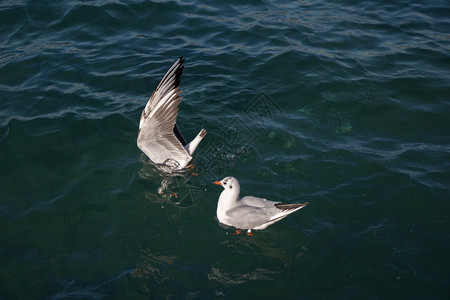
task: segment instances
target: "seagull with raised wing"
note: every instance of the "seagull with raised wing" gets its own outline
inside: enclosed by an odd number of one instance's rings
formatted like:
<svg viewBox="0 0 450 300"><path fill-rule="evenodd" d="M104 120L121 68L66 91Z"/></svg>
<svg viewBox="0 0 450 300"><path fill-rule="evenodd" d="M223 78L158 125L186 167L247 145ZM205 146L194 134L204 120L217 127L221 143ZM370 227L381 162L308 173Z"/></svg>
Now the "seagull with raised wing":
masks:
<svg viewBox="0 0 450 300"><path fill-rule="evenodd" d="M220 181L213 182L218 185L221 185L224 189L220 195L218 202L216 215L220 223L240 229L246 229L248 235L252 235L251 230L261 230L295 212L306 206L310 202L286 204L252 196L239 197L240 191L240 185L236 178L229 176ZM235 233L240 233L239 229Z"/></svg>
<svg viewBox="0 0 450 300"><path fill-rule="evenodd" d="M176 123L178 112L178 107L181 99L179 86L183 68L184 58L181 56L169 69L165 74L148 101L141 115L137 140L137 145L149 158L153 163L167 166L172 170L181 170L187 167L192 158L193 154L200 142L207 133L203 128L196 137L189 143L187 144Z"/></svg>

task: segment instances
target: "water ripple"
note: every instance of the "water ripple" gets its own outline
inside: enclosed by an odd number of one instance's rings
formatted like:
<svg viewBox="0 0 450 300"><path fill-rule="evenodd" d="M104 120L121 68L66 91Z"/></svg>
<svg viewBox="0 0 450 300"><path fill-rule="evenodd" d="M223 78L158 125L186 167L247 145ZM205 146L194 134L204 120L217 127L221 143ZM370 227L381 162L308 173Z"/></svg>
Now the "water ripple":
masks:
<svg viewBox="0 0 450 300"><path fill-rule="evenodd" d="M448 4L444 1L411 3L406 1L344 1L338 4L324 1L230 1L213 4L183 1L22 1L0 2L0 44L0 220L3 230L0 262L6 279L0 286L7 298L119 297L123 295L201 297L249 295L273 298L296 289L299 298L390 297L393 292L411 298L421 294L443 299L448 276L444 270L448 250L447 233L449 165L449 59ZM194 183L201 188L189 206L166 205L167 201L156 192L162 181L159 174L140 178L143 167L135 140L140 112L169 65L182 54L187 58L181 84L183 98L178 123L186 137L193 137L202 126L209 132L195 159L200 171ZM247 239L228 235L229 229L218 226L214 216L218 192L208 183L230 174L241 179L243 192L285 202L311 201L307 209ZM191 186L174 181L177 189L188 190ZM104 259L93 265L93 258Z"/></svg>

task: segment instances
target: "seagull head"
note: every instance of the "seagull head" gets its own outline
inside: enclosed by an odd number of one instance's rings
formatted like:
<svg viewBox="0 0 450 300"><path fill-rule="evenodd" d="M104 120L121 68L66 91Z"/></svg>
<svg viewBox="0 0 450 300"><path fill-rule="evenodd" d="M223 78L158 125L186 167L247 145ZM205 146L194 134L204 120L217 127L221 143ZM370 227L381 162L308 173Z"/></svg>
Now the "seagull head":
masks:
<svg viewBox="0 0 450 300"><path fill-rule="evenodd" d="M237 179L231 176L227 176L229 177L226 177L220 181L215 181L214 184L220 185L226 190L238 190L239 192L240 187L239 183Z"/></svg>

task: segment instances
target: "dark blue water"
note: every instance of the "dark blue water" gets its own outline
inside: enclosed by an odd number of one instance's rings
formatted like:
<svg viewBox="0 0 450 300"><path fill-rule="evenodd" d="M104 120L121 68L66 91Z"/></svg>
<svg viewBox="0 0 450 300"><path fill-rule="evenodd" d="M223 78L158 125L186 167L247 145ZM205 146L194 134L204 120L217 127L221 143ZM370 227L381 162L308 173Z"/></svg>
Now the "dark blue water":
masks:
<svg viewBox="0 0 450 300"><path fill-rule="evenodd" d="M450 292L450 20L450 6L447 1L346 1L338 3L323 1L224 1L212 3L177 1L11 1L0 1L0 257L0 299L133 299L188 298L387 299L448 299ZM192 139L202 127L209 131L194 157L197 176L188 174L169 179L152 166L135 145L141 110L166 70L181 55L186 56L178 124L187 139ZM229 175L240 179L242 195L253 195L284 202L311 202L307 207L251 237L232 235L233 229L219 225L214 215L221 188L210 183Z"/></svg>

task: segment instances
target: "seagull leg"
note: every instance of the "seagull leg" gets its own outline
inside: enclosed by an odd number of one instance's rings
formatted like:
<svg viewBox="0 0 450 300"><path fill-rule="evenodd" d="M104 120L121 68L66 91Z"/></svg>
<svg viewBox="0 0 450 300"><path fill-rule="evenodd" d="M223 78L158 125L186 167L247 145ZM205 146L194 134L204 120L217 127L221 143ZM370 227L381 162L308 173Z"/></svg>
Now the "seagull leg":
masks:
<svg viewBox="0 0 450 300"><path fill-rule="evenodd" d="M251 229L248 229L247 232L244 233L242 230L238 229L232 234L235 235L244 234L248 236L253 236L253 232L252 234Z"/></svg>
<svg viewBox="0 0 450 300"><path fill-rule="evenodd" d="M191 173L191 175L196 176L198 176L198 174L193 172L195 168L196 168L194 164L191 164L187 166L186 169L189 170L187 171Z"/></svg>

